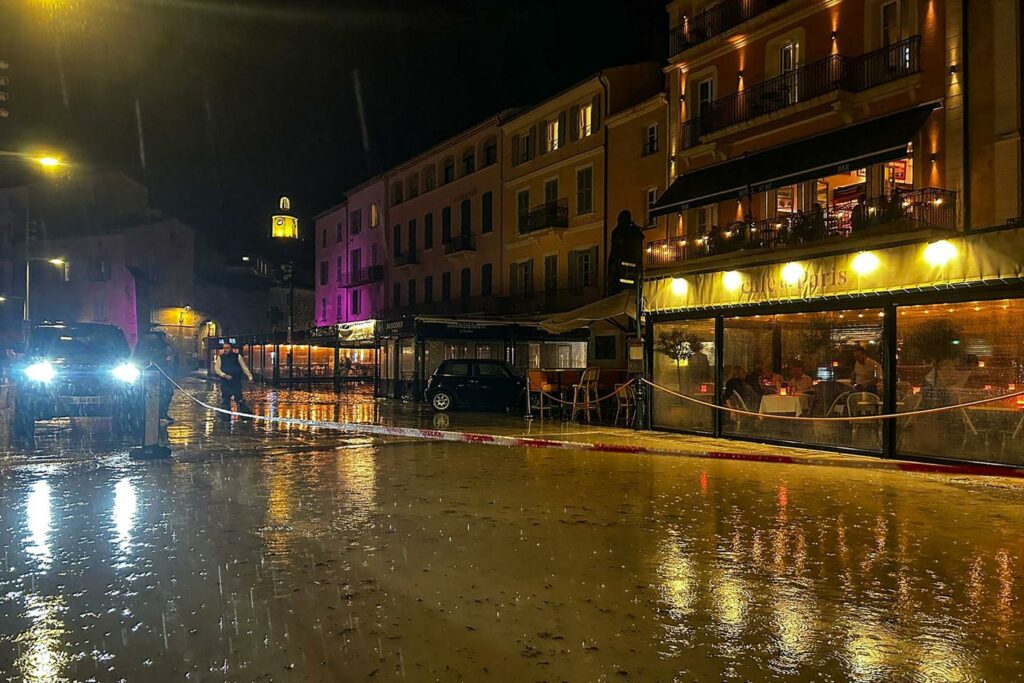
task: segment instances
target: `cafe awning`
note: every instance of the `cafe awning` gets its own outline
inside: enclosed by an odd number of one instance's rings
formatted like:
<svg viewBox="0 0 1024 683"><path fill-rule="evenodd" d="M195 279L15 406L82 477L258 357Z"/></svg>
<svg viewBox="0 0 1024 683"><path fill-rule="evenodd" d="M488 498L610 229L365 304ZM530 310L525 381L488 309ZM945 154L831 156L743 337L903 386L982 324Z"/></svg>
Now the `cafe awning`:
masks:
<svg viewBox="0 0 1024 683"><path fill-rule="evenodd" d="M547 331L553 333L562 333L588 326L596 322L618 318L635 318L636 312L636 301L635 292L625 291L570 311L552 316L540 322L540 326Z"/></svg>
<svg viewBox="0 0 1024 683"><path fill-rule="evenodd" d="M796 183L862 168L872 164L898 159L907 156L907 146L938 104L930 103L925 105L836 130L684 173L675 180L651 209L652 215L657 216L743 197L749 192L757 193Z"/></svg>

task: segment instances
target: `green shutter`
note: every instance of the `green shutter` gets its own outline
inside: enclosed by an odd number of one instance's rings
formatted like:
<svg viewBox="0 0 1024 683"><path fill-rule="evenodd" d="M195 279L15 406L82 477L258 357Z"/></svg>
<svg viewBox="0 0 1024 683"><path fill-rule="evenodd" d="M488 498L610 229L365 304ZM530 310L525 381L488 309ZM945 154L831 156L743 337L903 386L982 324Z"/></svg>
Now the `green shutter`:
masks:
<svg viewBox="0 0 1024 683"><path fill-rule="evenodd" d="M591 274L591 281L583 284L590 286L595 286L599 280L598 275L599 271L598 248L596 245L590 248Z"/></svg>
<svg viewBox="0 0 1024 683"><path fill-rule="evenodd" d="M570 108L569 123L569 137L570 141L577 141L579 138L579 106L574 106Z"/></svg>
<svg viewBox="0 0 1024 683"><path fill-rule="evenodd" d="M595 95L592 102L593 109L592 110L592 129L595 134L600 129L601 123L601 100L600 95Z"/></svg>
<svg viewBox="0 0 1024 683"><path fill-rule="evenodd" d="M520 154L520 135L515 133L512 137L512 165L515 166L519 165L521 163Z"/></svg>
<svg viewBox="0 0 1024 683"><path fill-rule="evenodd" d="M566 140L567 116L565 111L559 112L558 145L560 147L564 147Z"/></svg>
<svg viewBox="0 0 1024 683"><path fill-rule="evenodd" d="M540 142L539 147L540 156L546 154L548 150L548 132L546 123L542 121L539 125Z"/></svg>

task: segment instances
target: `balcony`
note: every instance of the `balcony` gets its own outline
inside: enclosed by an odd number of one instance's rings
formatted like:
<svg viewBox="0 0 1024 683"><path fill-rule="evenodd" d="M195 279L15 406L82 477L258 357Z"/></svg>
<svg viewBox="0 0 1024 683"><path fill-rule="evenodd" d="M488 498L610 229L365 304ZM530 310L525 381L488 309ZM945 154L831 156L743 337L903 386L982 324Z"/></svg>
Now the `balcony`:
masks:
<svg viewBox="0 0 1024 683"><path fill-rule="evenodd" d="M593 285L591 286L580 286L550 291L541 291L528 294L517 294L511 297L510 305L511 309L510 313L514 315L541 314L554 314L571 310L600 299L603 293L601 287Z"/></svg>
<svg viewBox="0 0 1024 683"><path fill-rule="evenodd" d="M469 233L463 233L452 237L445 245L445 255L451 255L461 252L476 251L475 236Z"/></svg>
<svg viewBox="0 0 1024 683"><path fill-rule="evenodd" d="M860 92L917 73L920 69L920 36L914 36L898 43L855 57L833 55L796 70L768 80L712 102L704 106L699 116L682 124L680 145L685 149L699 144L702 136L766 115L835 91Z"/></svg>
<svg viewBox="0 0 1024 683"><path fill-rule="evenodd" d="M648 243L647 250L647 267L661 267L739 251L771 250L802 245L839 243L853 236L907 232L928 228L952 231L956 229L956 191L935 188L924 188L867 200L859 211L852 202L823 212L803 212L745 223L738 222L723 231L713 226L709 233L692 238L680 237Z"/></svg>
<svg viewBox="0 0 1024 683"><path fill-rule="evenodd" d="M407 251L398 254L393 257L393 267L399 267L419 264L417 251Z"/></svg>
<svg viewBox="0 0 1024 683"><path fill-rule="evenodd" d="M339 288L348 288L383 280L384 276L384 268L380 265L374 265L368 267L342 273L338 279L338 284Z"/></svg>
<svg viewBox="0 0 1024 683"><path fill-rule="evenodd" d="M784 3L786 0L723 0L699 12L692 17L684 17L682 22L670 30L670 56L675 56L684 51L724 33L757 16Z"/></svg>
<svg viewBox="0 0 1024 683"><path fill-rule="evenodd" d="M550 228L568 228L568 199L561 199L554 201L548 202L535 208L524 214L520 214L518 218L518 225L520 234L527 234Z"/></svg>
<svg viewBox="0 0 1024 683"><path fill-rule="evenodd" d="M422 302L412 306L405 306L392 309L389 314L397 318L406 315L507 315L510 307L508 298L493 296L472 296L454 298L444 301Z"/></svg>

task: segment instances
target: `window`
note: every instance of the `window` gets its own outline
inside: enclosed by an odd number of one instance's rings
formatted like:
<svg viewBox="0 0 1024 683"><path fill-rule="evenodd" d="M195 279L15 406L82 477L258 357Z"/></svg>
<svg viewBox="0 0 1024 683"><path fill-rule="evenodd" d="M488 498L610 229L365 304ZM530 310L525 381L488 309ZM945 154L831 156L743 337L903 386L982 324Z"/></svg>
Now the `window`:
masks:
<svg viewBox="0 0 1024 683"><path fill-rule="evenodd" d="M451 273L447 272L442 274L441 291L441 298L442 302L447 302L451 300Z"/></svg>
<svg viewBox="0 0 1024 683"><path fill-rule="evenodd" d="M442 215L441 238L443 244L448 244L451 239L452 215L451 207L446 206L442 210Z"/></svg>
<svg viewBox="0 0 1024 683"><path fill-rule="evenodd" d="M321 310L320 317L321 321L326 322L327 318L327 300L324 296L321 300Z"/></svg>
<svg viewBox="0 0 1024 683"><path fill-rule="evenodd" d="M533 292L533 260L531 259L510 265L511 274L510 282L513 295L524 296L532 296Z"/></svg>
<svg viewBox="0 0 1024 683"><path fill-rule="evenodd" d="M401 244L401 224L397 224L393 226L393 256L397 258L402 255Z"/></svg>
<svg viewBox="0 0 1024 683"><path fill-rule="evenodd" d="M544 257L544 291L549 294L556 292L558 288L558 258L557 254L552 254Z"/></svg>
<svg viewBox="0 0 1024 683"><path fill-rule="evenodd" d="M402 185L399 181L392 186L392 206L400 204L403 200L403 190Z"/></svg>
<svg viewBox="0 0 1024 683"><path fill-rule="evenodd" d="M794 42L789 42L779 47L779 64L780 88L784 91L784 96L789 104L795 104L798 100L798 92L799 88L797 71L799 67L798 58L798 45Z"/></svg>
<svg viewBox="0 0 1024 683"><path fill-rule="evenodd" d="M696 235L707 235L713 223L713 206L707 206L696 209L696 216L695 221L696 231Z"/></svg>
<svg viewBox="0 0 1024 683"><path fill-rule="evenodd" d="M484 192L481 198L481 233L490 233L493 229L493 196L492 192Z"/></svg>
<svg viewBox="0 0 1024 683"><path fill-rule="evenodd" d="M350 304L350 316L357 316L361 314L361 291L358 289L353 289L350 294L351 301Z"/></svg>
<svg viewBox="0 0 1024 683"><path fill-rule="evenodd" d="M424 250L433 248L433 213L427 213L424 218Z"/></svg>
<svg viewBox="0 0 1024 683"><path fill-rule="evenodd" d="M512 165L516 166L532 159L534 155L534 146L535 128L532 128L512 136Z"/></svg>
<svg viewBox="0 0 1024 683"><path fill-rule="evenodd" d="M463 299L469 298L471 294L471 271L469 267L461 269L460 275L461 295Z"/></svg>
<svg viewBox="0 0 1024 683"><path fill-rule="evenodd" d="M424 190L428 192L434 189L436 185L436 174L435 167L431 165L424 170Z"/></svg>
<svg viewBox="0 0 1024 683"><path fill-rule="evenodd" d="M575 288L589 287L597 285L597 246L583 249L576 249L569 252L569 286Z"/></svg>
<svg viewBox="0 0 1024 683"><path fill-rule="evenodd" d="M543 146L541 151L548 152L553 152L560 148L560 132L559 119L556 118L545 122L543 131L544 135L542 142Z"/></svg>
<svg viewBox="0 0 1024 683"><path fill-rule="evenodd" d="M344 259L342 256L338 256L336 260L336 280L340 286L343 282L344 268Z"/></svg>
<svg viewBox="0 0 1024 683"><path fill-rule="evenodd" d="M371 265L379 265L378 244L375 242L371 244Z"/></svg>
<svg viewBox="0 0 1024 683"><path fill-rule="evenodd" d="M328 245L328 241L327 230L323 228L322 233L321 247L326 248Z"/></svg>
<svg viewBox="0 0 1024 683"><path fill-rule="evenodd" d="M462 175L465 176L475 172L475 155L474 150L471 149L464 152L462 158Z"/></svg>
<svg viewBox="0 0 1024 683"><path fill-rule="evenodd" d="M696 398L707 403L714 403L714 398L708 395L713 387L710 383L714 380L713 363L715 356L715 320L704 319L677 323L654 324L653 333L654 354L652 372L655 384ZM653 424L659 427L680 430L711 432L714 428L713 410L689 401L671 402L657 399L651 402L651 415ZM762 424L759 419L750 423ZM758 408L747 407L756 412Z"/></svg>
<svg viewBox="0 0 1024 683"><path fill-rule="evenodd" d="M478 376L493 377L509 377L509 373L502 365L495 363L479 363L476 367Z"/></svg>
<svg viewBox="0 0 1024 683"><path fill-rule="evenodd" d="M361 249L355 249L350 252L349 256L350 266L349 271L354 275L358 274L362 267L361 256ZM339 262L341 262L341 257L339 257Z"/></svg>
<svg viewBox="0 0 1024 683"><path fill-rule="evenodd" d="M375 228L379 226L380 219L379 212L379 205L375 202L370 204L370 228Z"/></svg>
<svg viewBox="0 0 1024 683"><path fill-rule="evenodd" d="M407 197L411 199L419 195L419 177L418 173L413 173L407 180Z"/></svg>
<svg viewBox="0 0 1024 683"><path fill-rule="evenodd" d="M577 209L578 214L590 213L593 209L593 167L589 167L578 170L576 175Z"/></svg>
<svg viewBox="0 0 1024 683"><path fill-rule="evenodd" d="M336 297L336 301L335 318L336 322L341 322L343 318L344 295L340 293Z"/></svg>
<svg viewBox="0 0 1024 683"><path fill-rule="evenodd" d="M320 285L327 285L329 280L329 274L328 270L329 266L328 262L326 260L320 262L319 275L319 279Z"/></svg>
<svg viewBox="0 0 1024 683"><path fill-rule="evenodd" d="M447 184L455 180L455 161L450 157L445 160L443 167L442 184Z"/></svg>
<svg viewBox="0 0 1024 683"><path fill-rule="evenodd" d="M89 279L92 281L109 281L111 278L111 269L109 260L101 257L92 259L90 263L90 268Z"/></svg>
<svg viewBox="0 0 1024 683"><path fill-rule="evenodd" d="M520 231L525 231L528 227L530 206L529 208L529 190L521 190L516 194L517 208L517 220Z"/></svg>
<svg viewBox="0 0 1024 683"><path fill-rule="evenodd" d="M336 225L336 242L342 242L344 238L344 224L341 220Z"/></svg>
<svg viewBox="0 0 1024 683"><path fill-rule="evenodd" d="M909 34L904 29L906 20L908 19L904 0L894 0L881 5L881 21L882 43L883 47L896 44Z"/></svg>
<svg viewBox="0 0 1024 683"><path fill-rule="evenodd" d="M617 356L616 335L594 335L594 356L595 360L607 360L614 361Z"/></svg>
<svg viewBox="0 0 1024 683"><path fill-rule="evenodd" d="M361 221L361 210L353 210L350 214L350 234L354 236L359 234L362 228Z"/></svg>
<svg viewBox="0 0 1024 683"><path fill-rule="evenodd" d="M407 306L416 306L416 280L412 279L408 281L407 290Z"/></svg>
<svg viewBox="0 0 1024 683"><path fill-rule="evenodd" d="M576 138L580 139L588 137L593 133L593 113L594 111L592 102L577 106L577 119Z"/></svg>
<svg viewBox="0 0 1024 683"><path fill-rule="evenodd" d="M644 137L642 154L646 156L653 154L659 151L659 126L656 124L652 124L647 126Z"/></svg>
<svg viewBox="0 0 1024 683"><path fill-rule="evenodd" d="M656 224L656 219L652 214L652 209L658 198L658 190L655 188L650 188L646 191L644 204L645 210L645 225L652 226Z"/></svg>
<svg viewBox="0 0 1024 683"><path fill-rule="evenodd" d="M494 138L490 138L484 143L483 154L483 161L482 165L486 167L495 164L497 161L497 140Z"/></svg>
<svg viewBox="0 0 1024 683"><path fill-rule="evenodd" d="M396 308L400 307L401 303L401 283L393 283L393 294L392 305Z"/></svg>
<svg viewBox="0 0 1024 683"><path fill-rule="evenodd" d="M416 219L410 219L408 223L408 249L410 254L416 253L417 241Z"/></svg>
<svg viewBox="0 0 1024 683"><path fill-rule="evenodd" d="M443 374L447 376L468 376L470 373L470 367L468 363L462 362L450 362L445 364L443 371Z"/></svg>
<svg viewBox="0 0 1024 683"><path fill-rule="evenodd" d="M551 205L557 203L558 199L558 181L556 177L555 179L547 180L544 184L544 203L547 205Z"/></svg>
<svg viewBox="0 0 1024 683"><path fill-rule="evenodd" d="M471 199L463 199L460 204L460 233L463 235L469 235L471 232Z"/></svg>
<svg viewBox="0 0 1024 683"><path fill-rule="evenodd" d="M424 278L424 304L433 304L433 276L429 276L429 275Z"/></svg>
<svg viewBox="0 0 1024 683"><path fill-rule="evenodd" d="M481 295L485 297L492 296L493 290L493 268L492 264L488 263L481 266Z"/></svg>
<svg viewBox="0 0 1024 683"><path fill-rule="evenodd" d="M715 86L713 77L700 81L697 85L697 103L696 110L699 116L703 116L707 115L714 100Z"/></svg>

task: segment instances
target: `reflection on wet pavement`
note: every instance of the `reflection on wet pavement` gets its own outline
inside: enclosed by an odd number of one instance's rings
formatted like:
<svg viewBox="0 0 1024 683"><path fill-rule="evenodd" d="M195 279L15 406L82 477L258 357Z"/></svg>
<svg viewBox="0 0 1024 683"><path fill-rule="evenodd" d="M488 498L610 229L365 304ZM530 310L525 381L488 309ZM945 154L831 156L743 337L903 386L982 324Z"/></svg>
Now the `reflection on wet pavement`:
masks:
<svg viewBox="0 0 1024 683"><path fill-rule="evenodd" d="M1024 496L1018 485L998 480L952 480L900 473L662 457L509 449L435 442L387 441L242 422L226 423L176 400L170 436L182 457L170 462L132 462L118 448L78 447L57 435L41 458L10 456L0 472L0 674L12 680L497 680L623 680L1008 681L1022 678L1021 572L1024 565ZM367 395L253 391L261 410L287 416L431 424L431 413L372 401ZM522 428L512 417L453 414L451 428Z"/></svg>

